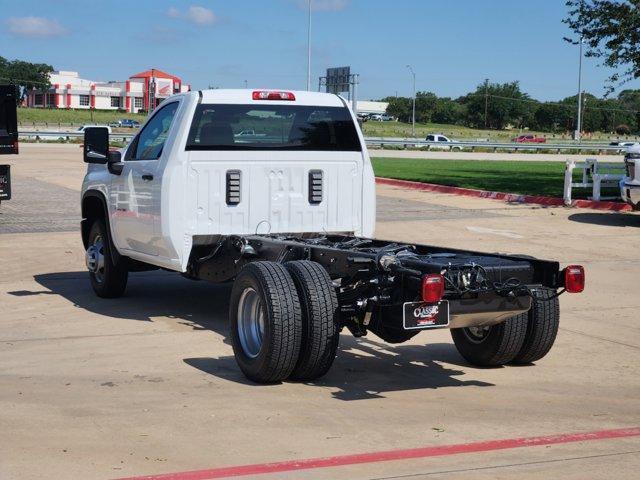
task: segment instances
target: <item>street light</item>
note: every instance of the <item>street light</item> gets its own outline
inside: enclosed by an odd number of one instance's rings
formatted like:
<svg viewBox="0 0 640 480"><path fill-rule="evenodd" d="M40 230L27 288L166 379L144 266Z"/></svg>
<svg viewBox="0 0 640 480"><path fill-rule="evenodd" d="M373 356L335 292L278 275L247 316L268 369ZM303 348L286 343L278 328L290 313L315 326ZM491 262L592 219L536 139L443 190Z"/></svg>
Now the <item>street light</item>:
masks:
<svg viewBox="0 0 640 480"><path fill-rule="evenodd" d="M581 138L582 118L582 92L581 83L582 69L583 47L583 39L584 38L580 37L579 44L579 61L578 84L578 93L577 124L577 128L575 134L575 139L580 142Z"/></svg>
<svg viewBox="0 0 640 480"><path fill-rule="evenodd" d="M410 64L405 67L407 67L412 75L413 79L413 94L412 117L412 135L414 138L416 137L415 128L416 101L416 76L414 71Z"/></svg>

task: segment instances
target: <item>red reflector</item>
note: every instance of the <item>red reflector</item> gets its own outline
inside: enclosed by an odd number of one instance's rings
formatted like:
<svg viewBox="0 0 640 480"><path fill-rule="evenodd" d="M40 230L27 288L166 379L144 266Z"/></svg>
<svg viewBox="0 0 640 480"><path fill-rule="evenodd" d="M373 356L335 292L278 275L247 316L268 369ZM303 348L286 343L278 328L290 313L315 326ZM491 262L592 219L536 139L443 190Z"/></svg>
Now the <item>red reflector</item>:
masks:
<svg viewBox="0 0 640 480"><path fill-rule="evenodd" d="M436 303L440 301L444 295L445 285L444 277L440 274L426 274L422 280L422 297L423 301L431 303Z"/></svg>
<svg viewBox="0 0 640 480"><path fill-rule="evenodd" d="M585 274L584 267L577 265L571 265L566 267L564 271L565 283L565 288L567 292L572 293L579 293L584 290L585 282Z"/></svg>
<svg viewBox="0 0 640 480"><path fill-rule="evenodd" d="M295 96L292 92L280 91L253 91L252 96L253 100L270 100L291 101L295 101Z"/></svg>

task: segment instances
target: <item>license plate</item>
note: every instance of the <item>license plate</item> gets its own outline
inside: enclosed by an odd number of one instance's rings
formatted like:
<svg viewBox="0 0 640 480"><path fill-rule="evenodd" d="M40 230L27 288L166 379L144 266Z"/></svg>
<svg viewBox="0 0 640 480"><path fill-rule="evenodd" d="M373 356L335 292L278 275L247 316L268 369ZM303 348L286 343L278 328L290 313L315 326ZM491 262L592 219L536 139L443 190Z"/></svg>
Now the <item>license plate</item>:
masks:
<svg viewBox="0 0 640 480"><path fill-rule="evenodd" d="M441 327L445 327L449 325L450 318L449 311L449 302L444 300L437 303L417 302L407 302L403 304L403 325L405 330L418 329L424 329Z"/></svg>

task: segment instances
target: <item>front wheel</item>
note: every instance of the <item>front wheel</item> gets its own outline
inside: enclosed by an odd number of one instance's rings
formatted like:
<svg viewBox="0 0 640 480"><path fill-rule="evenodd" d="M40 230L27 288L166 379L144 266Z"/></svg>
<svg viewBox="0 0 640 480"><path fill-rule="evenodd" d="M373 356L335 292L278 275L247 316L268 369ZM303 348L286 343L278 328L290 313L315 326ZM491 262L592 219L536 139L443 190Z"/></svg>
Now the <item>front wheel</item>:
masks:
<svg viewBox="0 0 640 480"><path fill-rule="evenodd" d="M452 329L451 334L458 351L468 362L474 365L487 367L492 366L501 366L513 360L521 350L524 343L527 330L527 312L511 318L499 324L490 326Z"/></svg>
<svg viewBox="0 0 640 480"><path fill-rule="evenodd" d="M89 271L90 282L96 295L103 298L115 298L121 296L124 292L126 288L128 277L128 271L123 262L115 263L113 259L107 229L103 220L95 220L92 225L89 234L88 245L85 258L87 267Z"/></svg>

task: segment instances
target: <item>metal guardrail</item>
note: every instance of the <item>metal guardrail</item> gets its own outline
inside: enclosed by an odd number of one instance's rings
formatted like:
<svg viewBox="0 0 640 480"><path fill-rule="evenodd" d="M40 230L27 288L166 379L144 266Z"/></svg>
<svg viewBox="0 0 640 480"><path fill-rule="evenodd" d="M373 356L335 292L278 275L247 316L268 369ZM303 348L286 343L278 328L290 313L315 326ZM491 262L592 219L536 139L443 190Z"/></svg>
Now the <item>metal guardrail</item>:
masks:
<svg viewBox="0 0 640 480"><path fill-rule="evenodd" d="M532 143L517 143L477 142L465 141L446 143L412 139L392 139L377 137L366 137L365 142L370 147L380 147L423 148L427 150L431 149L439 151L444 150L468 150L473 152L477 149L502 150L517 151L522 150L537 151L547 151L559 153L562 151L571 150L595 152L613 152L617 153L623 151L624 147L599 144L582 143L578 144L566 143L558 144L542 143L538 144ZM46 140L67 140L84 136L84 132L44 131L19 131L19 137ZM133 138L134 133L110 133L111 140L127 142Z"/></svg>
<svg viewBox="0 0 640 480"><path fill-rule="evenodd" d="M84 138L84 132L79 132L75 131L71 132L59 131L19 131L18 136L21 138L26 138L44 140L69 140L73 138ZM110 139L114 141L119 141L127 142L133 138L134 134L124 133L110 133Z"/></svg>
<svg viewBox="0 0 640 480"><path fill-rule="evenodd" d="M508 150L515 151L522 150L545 151L555 151L559 153L564 150L595 151L604 151L619 152L626 149L623 147L600 144L594 144L582 143L578 144L570 143L555 144L547 143L521 143L511 142L507 143L487 142L471 142L463 141L450 143L407 139L396 139L374 138L364 138L368 146L377 146L382 148L389 146L407 148L426 148L435 147L434 150L468 150L473 151L477 148L495 150Z"/></svg>

